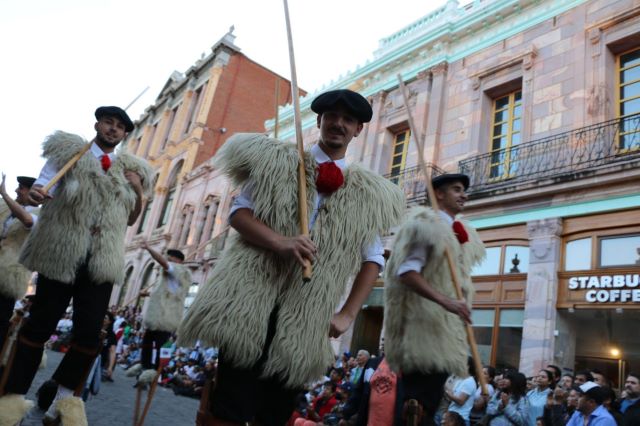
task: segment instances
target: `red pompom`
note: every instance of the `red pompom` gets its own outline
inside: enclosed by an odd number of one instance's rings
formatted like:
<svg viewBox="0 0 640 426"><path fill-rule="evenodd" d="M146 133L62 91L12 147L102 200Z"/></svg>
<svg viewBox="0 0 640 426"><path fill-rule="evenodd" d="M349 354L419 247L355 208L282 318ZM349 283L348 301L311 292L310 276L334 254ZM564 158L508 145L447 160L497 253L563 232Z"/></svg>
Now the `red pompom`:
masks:
<svg viewBox="0 0 640 426"><path fill-rule="evenodd" d="M317 168L316 184L316 188L319 193L330 194L334 192L344 184L344 177L340 168L336 166L334 162L329 161L319 164Z"/></svg>
<svg viewBox="0 0 640 426"><path fill-rule="evenodd" d="M460 244L464 244L464 243L468 242L469 239L468 234L464 227L462 223L458 221L454 221L452 227L455 234Z"/></svg>

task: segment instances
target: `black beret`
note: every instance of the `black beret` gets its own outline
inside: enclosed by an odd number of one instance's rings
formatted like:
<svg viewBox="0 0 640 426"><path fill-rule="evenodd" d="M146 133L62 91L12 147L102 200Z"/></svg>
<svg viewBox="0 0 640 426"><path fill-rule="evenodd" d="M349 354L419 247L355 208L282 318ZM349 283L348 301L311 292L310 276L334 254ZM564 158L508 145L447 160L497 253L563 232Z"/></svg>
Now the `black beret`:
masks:
<svg viewBox="0 0 640 426"><path fill-rule="evenodd" d="M470 185L470 180L468 176L464 174L449 174L445 173L437 176L432 179L432 184L434 189L436 189L443 185L447 183L458 181L462 183L466 191Z"/></svg>
<svg viewBox="0 0 640 426"><path fill-rule="evenodd" d="M180 259L182 261L184 261L185 257L183 253L179 250L174 249L170 249L168 250L167 251L167 255L170 256Z"/></svg>
<svg viewBox="0 0 640 426"><path fill-rule="evenodd" d="M116 106L103 106L96 109L95 114L96 119L99 120L101 117L106 116L116 117L120 119L124 123L126 132L130 132L134 129L134 125L130 118L124 110Z"/></svg>
<svg viewBox="0 0 640 426"><path fill-rule="evenodd" d="M311 108L315 113L320 114L331 108L337 104L341 104L347 108L360 122L365 123L371 120L373 112L370 104L363 96L353 91L346 89L327 91L319 95L312 101Z"/></svg>
<svg viewBox="0 0 640 426"><path fill-rule="evenodd" d="M29 188L31 188L33 184L36 180L36 178L24 176L18 176L17 179L18 183L23 186Z"/></svg>

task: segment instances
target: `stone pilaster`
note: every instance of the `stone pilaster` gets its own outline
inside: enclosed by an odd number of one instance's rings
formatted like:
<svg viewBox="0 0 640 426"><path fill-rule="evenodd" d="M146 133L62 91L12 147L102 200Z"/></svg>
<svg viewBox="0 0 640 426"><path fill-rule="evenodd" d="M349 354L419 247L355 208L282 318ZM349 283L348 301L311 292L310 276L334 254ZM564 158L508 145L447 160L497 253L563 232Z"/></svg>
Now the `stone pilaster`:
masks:
<svg viewBox="0 0 640 426"><path fill-rule="evenodd" d="M562 224L562 218L551 218L527 222L527 227L530 243L530 260L527 281L522 343L519 369L527 376L532 375L541 368L552 362L554 358L554 332L556 324L556 305L558 289L558 274L560 259Z"/></svg>

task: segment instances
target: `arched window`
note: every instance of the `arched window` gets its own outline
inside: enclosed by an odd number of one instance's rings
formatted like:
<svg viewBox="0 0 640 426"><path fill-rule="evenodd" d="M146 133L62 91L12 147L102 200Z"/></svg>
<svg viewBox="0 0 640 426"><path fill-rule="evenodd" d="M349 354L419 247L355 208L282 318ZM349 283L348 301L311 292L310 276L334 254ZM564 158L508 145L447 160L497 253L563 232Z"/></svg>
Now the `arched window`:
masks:
<svg viewBox="0 0 640 426"><path fill-rule="evenodd" d="M155 189L159 175L157 173L154 179L153 190L150 196L147 200L140 219L138 231L137 232L138 234L143 232L149 219L153 203L155 195Z"/></svg>
<svg viewBox="0 0 640 426"><path fill-rule="evenodd" d="M126 301L125 298L128 289L132 274L133 270L133 266L131 266L126 270L125 277L123 284L121 285L120 292L118 296L117 305L119 308Z"/></svg>
<svg viewBox="0 0 640 426"><path fill-rule="evenodd" d="M140 290L144 289L151 285L153 283L152 278L153 280L153 270L154 262L150 262L145 269L142 278L141 287L140 285ZM136 309L140 303L141 299L139 296L136 301Z"/></svg>
<svg viewBox="0 0 640 426"><path fill-rule="evenodd" d="M215 220L219 206L220 201L219 198L213 195L209 195L206 199L204 203L203 215L201 225L198 231L199 244L203 244L212 238L212 233L215 226Z"/></svg>
<svg viewBox="0 0 640 426"><path fill-rule="evenodd" d="M183 164L183 160L181 160L174 168L171 173L169 179L167 188L168 190L164 201L163 206L158 223L157 227L163 226L168 223L177 189L178 185L178 177L182 168Z"/></svg>
<svg viewBox="0 0 640 426"><path fill-rule="evenodd" d="M183 247L188 243L191 225L194 212L193 206L189 205L185 205L182 211L181 226L179 236L178 246Z"/></svg>

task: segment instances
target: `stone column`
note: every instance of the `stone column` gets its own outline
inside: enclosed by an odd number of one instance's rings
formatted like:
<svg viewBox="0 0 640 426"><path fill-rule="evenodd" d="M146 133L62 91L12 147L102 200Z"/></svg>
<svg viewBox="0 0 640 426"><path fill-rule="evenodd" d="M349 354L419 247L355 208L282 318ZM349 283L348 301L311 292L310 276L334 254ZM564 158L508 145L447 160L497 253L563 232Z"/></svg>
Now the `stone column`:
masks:
<svg viewBox="0 0 640 426"><path fill-rule="evenodd" d="M556 324L556 305L558 289L558 274L560 259L562 224L562 218L550 218L527 222L527 227L530 243L530 257L526 288L526 296L520 364L519 370L529 377L548 364L553 362L554 356L554 332Z"/></svg>
<svg viewBox="0 0 640 426"><path fill-rule="evenodd" d="M440 136L442 128L442 118L445 108L446 102L445 91L448 66L447 62L442 62L431 68L432 80L430 98L427 105L428 106L425 137L424 143L425 155L425 161L435 164L439 163Z"/></svg>

